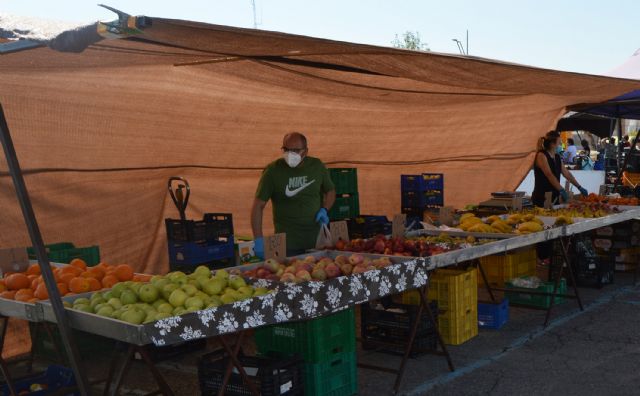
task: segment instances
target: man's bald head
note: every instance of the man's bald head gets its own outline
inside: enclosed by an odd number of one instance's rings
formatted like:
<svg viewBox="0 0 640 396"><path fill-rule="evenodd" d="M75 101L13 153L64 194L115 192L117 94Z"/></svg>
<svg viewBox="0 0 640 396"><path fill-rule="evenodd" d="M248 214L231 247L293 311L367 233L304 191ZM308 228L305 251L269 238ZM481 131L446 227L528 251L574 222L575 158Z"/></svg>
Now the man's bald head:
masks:
<svg viewBox="0 0 640 396"><path fill-rule="evenodd" d="M307 141L306 137L302 134L298 132L293 132L285 135L283 139L283 148L296 149L307 149Z"/></svg>

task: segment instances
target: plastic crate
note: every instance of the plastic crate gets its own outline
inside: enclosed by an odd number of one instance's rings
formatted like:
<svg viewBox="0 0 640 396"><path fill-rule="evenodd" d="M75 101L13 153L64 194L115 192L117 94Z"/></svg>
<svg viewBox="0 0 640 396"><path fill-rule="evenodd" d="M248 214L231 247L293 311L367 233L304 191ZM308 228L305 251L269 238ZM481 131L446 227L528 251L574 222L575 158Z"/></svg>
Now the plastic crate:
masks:
<svg viewBox="0 0 640 396"><path fill-rule="evenodd" d="M438 321L439 330L445 344L454 345L459 345L469 340L478 335L478 323L477 304L473 307L467 309L462 312L447 311L439 316Z"/></svg>
<svg viewBox="0 0 640 396"><path fill-rule="evenodd" d="M401 194L401 202L403 207L419 207L436 206L440 206L444 205L444 197L442 192L438 191L403 191Z"/></svg>
<svg viewBox="0 0 640 396"><path fill-rule="evenodd" d="M329 168L330 177L332 181L335 186L335 190L337 194L354 194L358 193L357 168Z"/></svg>
<svg viewBox="0 0 640 396"><path fill-rule="evenodd" d="M418 319L418 306L405 304L389 304L384 307L380 306L373 307L369 304L362 304L361 309L361 333L362 349L367 350L375 349L396 354L404 354L414 324L419 320L416 336L410 351L410 357L416 357L428 351L437 350L437 337L436 328L429 319L427 312L423 311L422 315ZM438 310L436 302L431 302L430 307L437 321Z"/></svg>
<svg viewBox="0 0 640 396"><path fill-rule="evenodd" d="M401 192L412 191L416 191L437 190L442 191L444 188L444 175L437 173L424 173L420 175L401 175Z"/></svg>
<svg viewBox="0 0 640 396"><path fill-rule="evenodd" d="M184 242L168 241L169 257L170 264L182 264L197 265L223 259L235 257L234 242L232 235L225 241Z"/></svg>
<svg viewBox="0 0 640 396"><path fill-rule="evenodd" d="M479 259L490 286L503 288L505 282L515 278L536 275L537 255L535 247L534 249L525 249L506 254L502 254L483 257ZM479 270L478 273L478 285L484 285L484 281Z"/></svg>
<svg viewBox="0 0 640 396"><path fill-rule="evenodd" d="M281 324L264 327L255 330L255 336L256 345L260 354L267 355L271 353L297 354L301 356L306 363L316 363L329 360L342 353L349 353L355 351L355 318L354 307L334 314L306 321Z"/></svg>
<svg viewBox="0 0 640 396"><path fill-rule="evenodd" d="M64 263L69 263L74 259L79 258L85 261L88 266L93 266L100 263L100 252L98 246L80 247L75 247L74 243L66 242L51 244L45 246L48 254L48 257L51 262ZM30 260L31 259L36 259L35 251L32 247L27 249Z"/></svg>
<svg viewBox="0 0 640 396"><path fill-rule="evenodd" d="M538 295L522 293L515 291L507 291L504 297L508 298L510 305L519 305L528 306L545 309L549 308L551 304L551 296ZM544 282L537 288L533 291L552 293L554 288L554 282ZM562 277L558 290L558 294L566 294L567 290L566 279ZM505 282L505 289L516 289L525 290L521 288L517 288L510 282ZM554 300L555 305L562 303L565 301L564 297L557 296Z"/></svg>
<svg viewBox="0 0 640 396"><path fill-rule="evenodd" d="M362 215L351 219L347 221L349 237L353 239L357 238L366 239L374 237L379 234L386 235L390 235L392 226L387 217L385 216Z"/></svg>
<svg viewBox="0 0 640 396"><path fill-rule="evenodd" d="M334 356L333 358L327 361L318 363L307 363L304 366L305 388L305 396L348 396L357 394L358 389L357 376L357 358L355 352L346 352Z"/></svg>
<svg viewBox="0 0 640 396"><path fill-rule="evenodd" d="M51 395L64 388L75 386L75 380L73 372L70 368L56 365L50 365L43 373L19 379L14 381L14 390L20 395L38 396ZM39 391L30 392L30 385L35 384L45 385L47 388ZM2 395L7 396L11 395L8 385L4 384L2 387ZM64 395L80 395L78 391L71 393L64 393Z"/></svg>
<svg viewBox="0 0 640 396"><path fill-rule="evenodd" d="M500 303L482 302L478 303L478 325L480 328L499 329L503 327L507 322L509 318L509 301L505 298Z"/></svg>
<svg viewBox="0 0 640 396"><path fill-rule="evenodd" d="M241 355L237 356L249 377L253 380L262 396L284 395L283 396L305 395L304 388L303 365L302 360L296 357L252 357ZM224 351L220 350L201 357L198 364L198 377L202 396L210 396L217 395L221 387L226 369L230 359ZM234 367L224 391L224 395L235 396L253 395L244 383L242 377Z"/></svg>
<svg viewBox="0 0 640 396"><path fill-rule="evenodd" d="M31 335L33 353L40 358L53 363L64 363L64 356L60 356L59 353L64 353L64 349L61 336L57 327L53 323L49 325L53 339L49 335L41 323L29 322L29 327ZM113 339L77 330L72 330L73 339L78 349L80 356L86 358L94 355L105 354L109 354L113 350L115 343Z"/></svg>
<svg viewBox="0 0 640 396"><path fill-rule="evenodd" d="M356 192L356 194L342 194L337 196L334 204L331 208L329 212L329 216L331 220L341 220L356 217L360 215L359 208L359 196Z"/></svg>
<svg viewBox="0 0 640 396"><path fill-rule="evenodd" d="M165 223L168 241L189 241L193 242L202 241L214 241L229 237L234 234L232 215L224 213L207 213L203 216L203 220L193 220L165 219Z"/></svg>

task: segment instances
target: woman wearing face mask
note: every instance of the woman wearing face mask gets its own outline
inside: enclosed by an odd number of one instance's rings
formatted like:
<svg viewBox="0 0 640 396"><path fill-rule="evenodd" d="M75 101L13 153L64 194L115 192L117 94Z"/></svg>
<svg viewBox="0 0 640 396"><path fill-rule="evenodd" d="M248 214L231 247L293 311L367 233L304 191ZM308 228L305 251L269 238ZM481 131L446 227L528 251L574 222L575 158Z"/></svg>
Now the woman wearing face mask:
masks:
<svg viewBox="0 0 640 396"><path fill-rule="evenodd" d="M307 156L308 150L306 138L302 134L294 132L286 135L283 140L283 157L269 164L264 170L257 189L251 214L252 229L254 237L254 249L257 256L264 257L262 217L264 208L270 199L272 202L275 233L286 233L287 249L287 256L301 254L306 250L314 248L321 224L329 224L328 212L335 200L335 189L325 165L317 158Z"/></svg>
<svg viewBox="0 0 640 396"><path fill-rule="evenodd" d="M555 131L550 131L545 136L540 138L538 142L536 158L534 165L534 171L535 183L532 195L532 200L534 205L540 207L544 207L547 192L552 192L552 203L559 204L561 198L563 203L568 201L568 195L564 188L560 185L560 176L561 174L575 186L576 186L583 196L588 196L587 190L580 186L569 170L566 169L559 154L562 150L559 133Z"/></svg>

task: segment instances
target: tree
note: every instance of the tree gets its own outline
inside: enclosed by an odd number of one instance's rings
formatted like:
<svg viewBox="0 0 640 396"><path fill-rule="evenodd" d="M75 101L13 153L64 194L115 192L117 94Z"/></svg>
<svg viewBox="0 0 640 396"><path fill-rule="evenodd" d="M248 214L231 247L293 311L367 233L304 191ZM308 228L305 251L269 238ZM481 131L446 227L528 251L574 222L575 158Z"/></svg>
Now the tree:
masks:
<svg viewBox="0 0 640 396"><path fill-rule="evenodd" d="M392 42L392 45L397 48L401 48L419 51L430 51L430 50L427 44L422 42L419 32L407 31L400 36L396 34L395 38Z"/></svg>

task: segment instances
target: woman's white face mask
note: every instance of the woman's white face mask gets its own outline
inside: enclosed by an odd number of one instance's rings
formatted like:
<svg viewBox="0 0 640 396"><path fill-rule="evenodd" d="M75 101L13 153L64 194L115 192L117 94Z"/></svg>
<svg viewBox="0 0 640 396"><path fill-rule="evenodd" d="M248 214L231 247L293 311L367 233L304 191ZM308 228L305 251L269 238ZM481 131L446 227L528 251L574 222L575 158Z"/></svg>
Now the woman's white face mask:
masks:
<svg viewBox="0 0 640 396"><path fill-rule="evenodd" d="M295 152L291 151L286 151L283 155L283 157L287 164L292 168L294 168L298 166L302 161L302 156L299 154Z"/></svg>

